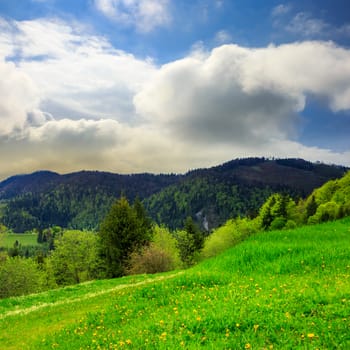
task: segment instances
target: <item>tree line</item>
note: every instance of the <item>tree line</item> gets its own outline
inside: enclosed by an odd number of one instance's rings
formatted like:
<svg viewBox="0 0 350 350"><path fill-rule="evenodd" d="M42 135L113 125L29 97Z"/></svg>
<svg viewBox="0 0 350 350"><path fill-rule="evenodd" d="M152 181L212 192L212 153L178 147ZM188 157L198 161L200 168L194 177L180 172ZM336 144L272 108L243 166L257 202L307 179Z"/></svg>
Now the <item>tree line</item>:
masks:
<svg viewBox="0 0 350 350"><path fill-rule="evenodd" d="M212 231L210 235L198 227L192 217L188 216L180 229L173 230L156 224L150 219L141 201L137 198L132 205L124 196L116 200L103 220L97 232L72 230L63 230L59 227L53 227L38 234L38 239L49 247L46 255L42 253L30 258L11 256L5 252L0 252L0 297L5 297L30 293L100 278L116 278L127 274L146 273L153 273L188 267L203 259L213 256L234 245L256 232L277 229L287 229L306 224L312 224L350 216L350 171L342 179L329 181L304 200L295 201L290 195L282 193L275 193L266 200L255 217L237 217L229 220L222 226ZM2 233L5 226L1 226Z"/></svg>
<svg viewBox="0 0 350 350"><path fill-rule="evenodd" d="M182 226L188 216L193 217L201 225L209 231L221 225L231 217L255 217L258 213L259 209L269 196L276 192L287 193L294 199L306 197L314 189L327 181L344 175L345 169L341 167L310 163L300 159L290 159L270 160L263 158L247 158L233 160L222 165L206 169L193 170L183 175L153 175L149 174L123 175L95 172L82 172L64 175L41 172L30 175L11 178L0 184L0 221L15 232L20 233L36 228L40 230L54 226L78 230L97 230L116 198L123 194L132 203L138 195L152 220L159 225L164 224L172 230Z"/></svg>
<svg viewBox="0 0 350 350"><path fill-rule="evenodd" d="M0 297L4 297L20 295L101 278L113 278L136 273L153 273L191 266L195 260L194 256L202 247L204 240L204 235L190 217L186 219L183 229L173 233L166 228L155 225L148 216L140 200L136 199L132 205L123 195L112 206L100 226L98 232L73 230L63 230L58 226L38 232L38 239L47 249L46 253L38 250L36 255L30 258L13 254L13 250L0 252Z"/></svg>

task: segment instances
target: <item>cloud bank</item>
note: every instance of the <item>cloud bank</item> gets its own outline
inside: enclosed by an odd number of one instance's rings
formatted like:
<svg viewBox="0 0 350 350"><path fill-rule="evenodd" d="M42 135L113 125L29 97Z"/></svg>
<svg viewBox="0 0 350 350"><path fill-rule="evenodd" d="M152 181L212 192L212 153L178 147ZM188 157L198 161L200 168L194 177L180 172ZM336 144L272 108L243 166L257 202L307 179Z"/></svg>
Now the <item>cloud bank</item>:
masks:
<svg viewBox="0 0 350 350"><path fill-rule="evenodd" d="M0 155L1 179L12 174L44 169L66 172L82 169L98 169L123 173L138 172L182 172L192 168L214 165L236 157L256 156L296 157L350 165L350 151L341 153L315 147L307 147L298 142L298 126L309 96L315 96L324 101L332 112L348 111L350 107L350 51L329 42L309 41L262 48L247 48L234 45L222 45L209 52L201 51L161 66L156 66L152 61L139 59L128 53L114 48L106 39L90 33L78 23L72 25L54 18L19 22L0 19L0 48Z"/></svg>

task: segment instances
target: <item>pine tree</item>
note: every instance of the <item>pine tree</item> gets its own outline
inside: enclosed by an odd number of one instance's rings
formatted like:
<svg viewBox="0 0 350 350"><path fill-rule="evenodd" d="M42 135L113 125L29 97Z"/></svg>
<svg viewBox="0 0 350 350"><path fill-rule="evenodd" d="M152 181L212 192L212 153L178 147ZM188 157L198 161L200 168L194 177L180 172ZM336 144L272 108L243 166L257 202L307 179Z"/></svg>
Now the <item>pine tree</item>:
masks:
<svg viewBox="0 0 350 350"><path fill-rule="evenodd" d="M106 266L106 277L112 278L121 276L123 274L125 265L131 253L142 246L149 242L150 238L150 233L148 229L145 229L144 217L140 217L140 214L134 208L130 206L128 200L124 197L122 197L114 203L106 217L102 223L99 231L101 251L101 257L105 260Z"/></svg>

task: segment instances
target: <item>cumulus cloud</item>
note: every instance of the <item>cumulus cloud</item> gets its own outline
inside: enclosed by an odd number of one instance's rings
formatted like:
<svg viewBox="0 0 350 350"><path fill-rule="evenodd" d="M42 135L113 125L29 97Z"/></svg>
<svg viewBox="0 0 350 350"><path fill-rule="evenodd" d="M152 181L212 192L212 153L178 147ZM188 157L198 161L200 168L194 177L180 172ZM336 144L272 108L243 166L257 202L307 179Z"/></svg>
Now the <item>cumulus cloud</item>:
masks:
<svg viewBox="0 0 350 350"><path fill-rule="evenodd" d="M104 38L86 34L86 28L79 25L69 25L61 21L55 20L42 19L33 21L7 22L7 30L0 33L0 43L6 41L12 49L7 51L7 58L15 52L17 63L16 70L24 74L35 83L41 106L47 112L58 118L70 117L75 119L86 118L117 118L126 120L132 116L133 112L132 96L149 77L155 69L152 63L137 59L133 56L122 51L114 49Z"/></svg>
<svg viewBox="0 0 350 350"><path fill-rule="evenodd" d="M0 178L19 173L34 171L40 169L49 169L63 173L77 171L82 169L101 170L123 173L138 173L146 171L156 173L183 172L191 168L212 164L214 158L217 163L231 158L231 152L223 147L219 153L217 148L202 152L200 146L193 144L189 149L189 144L169 138L167 134L153 127L146 126L131 127L112 120L67 120L50 121L38 127L29 127L21 138L0 138L0 165L1 171Z"/></svg>
<svg viewBox="0 0 350 350"><path fill-rule="evenodd" d="M95 0L95 6L104 15L112 20L124 25L134 26L138 30L141 32L149 32L158 27L168 25L170 21L169 4L169 0Z"/></svg>
<svg viewBox="0 0 350 350"><path fill-rule="evenodd" d="M35 110L39 103L39 96L37 88L29 76L17 69L13 63L9 62L0 61L0 94L1 98L0 103L0 135L6 135L15 132L20 132L26 124L27 122L28 113Z"/></svg>
<svg viewBox="0 0 350 350"><path fill-rule="evenodd" d="M1 178L12 174L47 169L63 172L85 169L98 169L125 173L136 172L183 172L190 168L209 166L237 157L262 156L298 157L350 165L350 154L303 146L298 142L297 127L309 95L323 99L334 112L350 110L350 50L325 42L306 42L255 49L231 45L223 45L211 51L197 50L182 59L158 67L146 60L141 60L112 46L106 39L94 36L78 24L69 24L56 20L41 19L33 21L13 22L2 20L0 24L4 29L0 33L0 160Z"/></svg>
<svg viewBox="0 0 350 350"><path fill-rule="evenodd" d="M298 113L304 109L308 94L317 95L326 99L334 111L350 109L350 51L337 47L331 43L313 42L305 42L260 49L250 49L232 45L221 46L215 49L206 57L189 57L163 66L153 80L140 92L136 95L134 100L138 113L158 122L179 137L203 143L218 143L262 145L273 138L283 140L294 137L294 128L298 120ZM322 57L322 60L315 61L314 57Z"/></svg>

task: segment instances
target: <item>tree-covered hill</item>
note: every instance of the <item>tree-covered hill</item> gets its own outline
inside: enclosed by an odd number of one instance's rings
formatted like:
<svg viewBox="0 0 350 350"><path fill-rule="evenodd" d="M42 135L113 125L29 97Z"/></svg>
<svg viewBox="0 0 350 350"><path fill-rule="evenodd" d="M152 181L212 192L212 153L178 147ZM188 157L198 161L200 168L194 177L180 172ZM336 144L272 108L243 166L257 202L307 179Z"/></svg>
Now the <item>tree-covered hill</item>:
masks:
<svg viewBox="0 0 350 350"><path fill-rule="evenodd" d="M290 159L270 160L263 158L247 158L234 160L216 167L191 171L176 184L170 186L146 199L145 204L152 216L160 223L165 222L173 228L179 227L187 216L197 217L204 228L211 229L220 225L230 218L241 216L255 216L261 206L271 194L278 192L288 194L295 199L304 198L327 181L344 175L346 168L309 162L299 159Z"/></svg>
<svg viewBox="0 0 350 350"><path fill-rule="evenodd" d="M44 228L55 225L71 228L86 229L95 229L102 220L114 201L122 195L132 201L137 197L141 199L153 220L173 228L181 227L186 217L190 216L197 219L208 230L223 223L229 218L240 216L254 216L260 207L271 194L278 191L290 194L293 198L304 197L329 180L339 178L344 175L346 168L337 166L312 163L299 159L289 159L271 160L263 158L249 158L234 160L213 168L193 170L183 175L164 175L142 174L124 175L93 171L84 171L63 175L51 172L42 171L27 175L14 176L0 183L0 221L16 232L22 232L35 228Z"/></svg>

